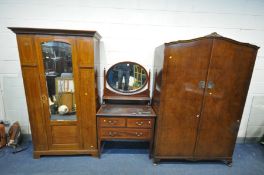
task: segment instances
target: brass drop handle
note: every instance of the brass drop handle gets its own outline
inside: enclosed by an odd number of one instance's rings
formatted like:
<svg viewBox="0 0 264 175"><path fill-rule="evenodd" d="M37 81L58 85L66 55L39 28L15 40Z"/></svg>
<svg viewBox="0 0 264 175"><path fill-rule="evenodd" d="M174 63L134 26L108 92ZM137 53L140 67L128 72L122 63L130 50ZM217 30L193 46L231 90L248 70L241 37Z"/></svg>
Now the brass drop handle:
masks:
<svg viewBox="0 0 264 175"><path fill-rule="evenodd" d="M136 122L136 125L141 126L145 123L142 121L140 122Z"/></svg>
<svg viewBox="0 0 264 175"><path fill-rule="evenodd" d="M47 96L46 95L42 95L41 97L41 101L44 103L46 103L47 99Z"/></svg>
<svg viewBox="0 0 264 175"><path fill-rule="evenodd" d="M114 120L115 121L109 120L108 119L108 124L116 124L118 122Z"/></svg>
<svg viewBox="0 0 264 175"><path fill-rule="evenodd" d="M143 133L141 131L140 133L136 132L136 136L138 137L143 136Z"/></svg>
<svg viewBox="0 0 264 175"><path fill-rule="evenodd" d="M109 135L110 136L114 136L118 133L116 132L111 132L110 130Z"/></svg>

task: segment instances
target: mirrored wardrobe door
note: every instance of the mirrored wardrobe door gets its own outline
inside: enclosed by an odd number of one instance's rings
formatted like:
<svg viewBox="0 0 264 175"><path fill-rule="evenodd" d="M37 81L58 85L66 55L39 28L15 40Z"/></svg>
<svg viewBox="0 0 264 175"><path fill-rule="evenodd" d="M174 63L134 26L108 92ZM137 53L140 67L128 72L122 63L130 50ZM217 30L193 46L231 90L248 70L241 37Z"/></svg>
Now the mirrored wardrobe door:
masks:
<svg viewBox="0 0 264 175"><path fill-rule="evenodd" d="M50 115L50 120L76 120L76 107L74 81L73 77L74 77L73 71L71 45L67 43L55 41L51 41L47 42L43 42L41 45L42 53L42 59L44 67L47 88L48 90L48 99Z"/></svg>
<svg viewBox="0 0 264 175"><path fill-rule="evenodd" d="M78 119L77 114L77 106L76 102L78 101L76 91L76 80L78 76L78 71L75 71L75 65L76 55L74 51L74 39L47 37L37 37L35 45L36 47L40 74L42 93L41 100L43 104L44 108L44 113L46 120L47 130L49 145L53 148L57 148L56 144L57 145L70 145L74 148L78 148L80 141L80 132ZM68 140L66 142L64 135L68 135L72 135L66 139Z"/></svg>

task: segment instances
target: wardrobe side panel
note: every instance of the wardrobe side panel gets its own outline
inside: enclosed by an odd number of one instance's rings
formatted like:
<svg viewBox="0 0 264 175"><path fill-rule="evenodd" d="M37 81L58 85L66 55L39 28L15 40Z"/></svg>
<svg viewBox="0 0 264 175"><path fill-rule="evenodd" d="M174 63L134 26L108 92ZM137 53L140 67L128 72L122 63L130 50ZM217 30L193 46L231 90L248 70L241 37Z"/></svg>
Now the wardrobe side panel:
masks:
<svg viewBox="0 0 264 175"><path fill-rule="evenodd" d="M160 107L160 98L162 82L162 75L164 59L164 51L165 47L163 44L155 49L154 61L153 74L153 84L152 107L157 115L159 115Z"/></svg>
<svg viewBox="0 0 264 175"><path fill-rule="evenodd" d="M99 81L101 76L103 75L100 68L101 61L100 58L100 40L99 40L95 38L94 39L94 64L95 78L94 76L95 80L95 94L96 112L100 107L100 97L101 93L99 92L101 88L99 83L100 83Z"/></svg>
<svg viewBox="0 0 264 175"><path fill-rule="evenodd" d="M94 150L97 149L97 145L96 122L96 95L97 97L96 90L96 81L94 59L94 51L95 53L94 44L94 39L89 37L80 37L76 38L78 54L79 82L79 94L80 106L78 109L80 113L81 130L83 142L84 149Z"/></svg>

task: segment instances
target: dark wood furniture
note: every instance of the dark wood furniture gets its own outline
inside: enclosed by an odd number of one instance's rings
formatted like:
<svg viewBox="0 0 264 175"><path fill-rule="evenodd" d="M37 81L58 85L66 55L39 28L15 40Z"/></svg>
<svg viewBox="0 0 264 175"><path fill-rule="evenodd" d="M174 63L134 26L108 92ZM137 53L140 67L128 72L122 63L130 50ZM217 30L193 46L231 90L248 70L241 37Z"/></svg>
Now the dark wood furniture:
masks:
<svg viewBox="0 0 264 175"><path fill-rule="evenodd" d="M156 163L163 159L215 160L223 160L231 166L232 161L232 157L239 127L254 65L258 47L253 45L232 40L214 33L204 37L194 39L167 43L157 48L155 52L155 56L154 71L156 71L155 86L152 106L157 115L154 150L154 162Z"/></svg>
<svg viewBox="0 0 264 175"><path fill-rule="evenodd" d="M16 34L26 96L34 150L34 158L38 158L42 155L55 155L88 154L96 156L98 153L96 127L96 112L99 107L97 91L96 72L99 71L99 45L100 35L95 31L84 31L70 30L48 29L22 28L9 27ZM59 90L59 95L55 95L55 77L60 77L63 81L57 90ZM67 82L65 76L73 76L73 80ZM56 76L49 79L52 83L47 82L48 76ZM60 97L60 103L57 101ZM65 102L64 106L60 104Z"/></svg>
<svg viewBox="0 0 264 175"><path fill-rule="evenodd" d="M125 93L121 93L115 90L106 84L107 83L106 79L108 78L110 68L107 74L104 72L105 77L104 80L104 87L103 104L97 113L97 121L98 143L99 155L101 151L101 144L103 141L128 140L141 141L145 141L149 142L149 154L151 157L153 143L155 119L156 115L150 105L149 86L149 77L145 70L146 78L146 82L138 89L142 92ZM143 89L147 84L147 88L145 90ZM124 62L130 64L133 62Z"/></svg>
<svg viewBox="0 0 264 175"><path fill-rule="evenodd" d="M151 106L145 105L123 105L103 104L97 113L97 117L98 139L98 148L100 149L102 141L125 140L133 140L148 141L149 145L150 155L152 149L155 118L155 114Z"/></svg>

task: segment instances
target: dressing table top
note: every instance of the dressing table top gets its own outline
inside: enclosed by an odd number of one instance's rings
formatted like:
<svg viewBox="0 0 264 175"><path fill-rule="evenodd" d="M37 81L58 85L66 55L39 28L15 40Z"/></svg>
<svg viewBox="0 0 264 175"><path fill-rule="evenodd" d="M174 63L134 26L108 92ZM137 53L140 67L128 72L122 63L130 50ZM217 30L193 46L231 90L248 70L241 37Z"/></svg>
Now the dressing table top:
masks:
<svg viewBox="0 0 264 175"><path fill-rule="evenodd" d="M156 115L151 106L145 105L120 105L114 104L116 105L110 104L103 104L97 113L97 116L107 116L122 117L126 116L126 117L130 116L131 117L156 117Z"/></svg>

